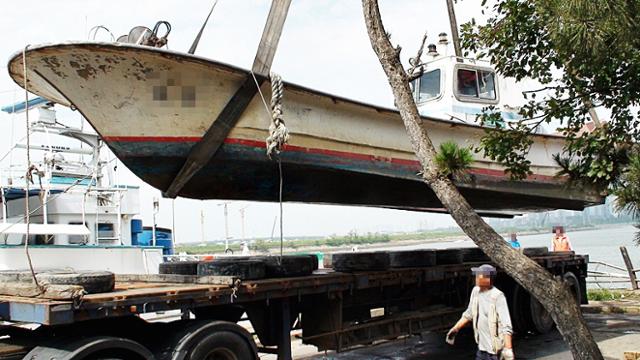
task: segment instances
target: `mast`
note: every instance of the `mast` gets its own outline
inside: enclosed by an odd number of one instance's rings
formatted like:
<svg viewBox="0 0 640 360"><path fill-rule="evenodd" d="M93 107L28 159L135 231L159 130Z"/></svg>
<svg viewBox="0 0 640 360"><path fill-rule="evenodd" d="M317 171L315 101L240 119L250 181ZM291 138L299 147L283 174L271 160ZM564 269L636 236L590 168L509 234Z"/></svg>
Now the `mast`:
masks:
<svg viewBox="0 0 640 360"><path fill-rule="evenodd" d="M462 62L462 54L460 46L460 42L457 23L454 6L453 0L447 0L447 7L453 43L455 51L455 55L458 59L457 60L458 62Z"/></svg>

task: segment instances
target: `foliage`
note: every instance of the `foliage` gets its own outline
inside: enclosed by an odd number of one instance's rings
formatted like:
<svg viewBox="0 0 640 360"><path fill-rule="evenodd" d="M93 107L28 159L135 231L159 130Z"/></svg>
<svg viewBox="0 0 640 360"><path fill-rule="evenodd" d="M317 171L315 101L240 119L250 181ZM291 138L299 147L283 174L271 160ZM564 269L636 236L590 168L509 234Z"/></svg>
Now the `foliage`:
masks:
<svg viewBox="0 0 640 360"><path fill-rule="evenodd" d="M525 93L527 103L518 111L523 119L512 124L489 129L480 146L485 155L504 164L513 177L522 178L530 171L526 156L531 143L529 137L545 123L558 127L567 140L563 155L559 158L565 166L565 172L581 179L582 183L604 191L616 183L625 170L628 146L640 140L640 75L640 39L637 35L640 28L640 2L623 0L483 0L483 5L490 14L486 24L480 25L473 21L462 26L462 44L466 56L473 52L477 56L487 58L502 75L520 80L535 79L542 87ZM606 109L610 114L605 125L593 131L584 131L586 125L591 119L589 112L594 108ZM480 117L483 123L499 124L495 118L501 116L489 108ZM515 132L503 131L509 125Z"/></svg>
<svg viewBox="0 0 640 360"><path fill-rule="evenodd" d="M640 219L640 155L638 152L634 152L629 158L629 164L619 180L620 184L613 193L617 196L615 205L617 210L630 213L635 219ZM640 232L636 232L635 242L640 246Z"/></svg>
<svg viewBox="0 0 640 360"><path fill-rule="evenodd" d="M589 301L604 301L617 300L622 298L624 296L620 292L614 291L607 289L591 289L587 291L587 297Z"/></svg>
<svg viewBox="0 0 640 360"><path fill-rule="evenodd" d="M439 150L435 158L435 161L441 173L446 176L455 176L461 178L465 178L465 171L468 170L473 161L473 156L469 148L461 147L456 143L452 141L447 141L439 145Z"/></svg>

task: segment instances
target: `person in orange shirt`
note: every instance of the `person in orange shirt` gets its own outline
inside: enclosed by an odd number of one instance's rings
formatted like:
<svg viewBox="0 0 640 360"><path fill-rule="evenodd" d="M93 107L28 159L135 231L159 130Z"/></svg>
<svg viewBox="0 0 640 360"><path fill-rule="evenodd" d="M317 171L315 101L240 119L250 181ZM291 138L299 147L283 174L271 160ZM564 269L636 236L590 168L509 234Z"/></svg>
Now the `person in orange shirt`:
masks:
<svg viewBox="0 0 640 360"><path fill-rule="evenodd" d="M564 230L563 226L557 226L553 229L555 233L552 239L551 247L552 251L571 251L573 250L569 239Z"/></svg>

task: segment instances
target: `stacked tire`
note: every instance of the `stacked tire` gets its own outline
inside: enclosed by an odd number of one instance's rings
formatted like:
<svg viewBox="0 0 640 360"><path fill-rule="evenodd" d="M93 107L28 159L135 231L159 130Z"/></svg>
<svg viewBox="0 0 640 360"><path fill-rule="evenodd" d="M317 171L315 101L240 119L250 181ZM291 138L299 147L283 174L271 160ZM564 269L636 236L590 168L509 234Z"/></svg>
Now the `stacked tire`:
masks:
<svg viewBox="0 0 640 360"><path fill-rule="evenodd" d="M207 276L228 276L243 280L255 280L267 278L275 278L305 276L313 273L318 267L318 258L314 255L287 255L283 256L237 256L223 257L208 261L187 261L169 262L160 264L160 274L190 275Z"/></svg>

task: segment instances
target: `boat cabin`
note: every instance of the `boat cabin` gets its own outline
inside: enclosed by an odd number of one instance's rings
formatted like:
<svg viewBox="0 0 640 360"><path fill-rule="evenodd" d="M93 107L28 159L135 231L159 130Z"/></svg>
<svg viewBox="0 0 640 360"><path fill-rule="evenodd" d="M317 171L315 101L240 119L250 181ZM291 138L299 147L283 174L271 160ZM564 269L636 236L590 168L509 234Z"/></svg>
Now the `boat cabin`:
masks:
<svg viewBox="0 0 640 360"><path fill-rule="evenodd" d="M507 89L513 86L513 82L499 77L495 70L488 62L465 58L461 58L448 53L446 34L441 33L438 46L431 44L428 48L427 59L421 66L422 74L410 83L421 115L427 117L466 123L479 124L477 117L486 106L495 106L502 114L503 121L520 120L517 104L522 104L523 99L520 92Z"/></svg>

